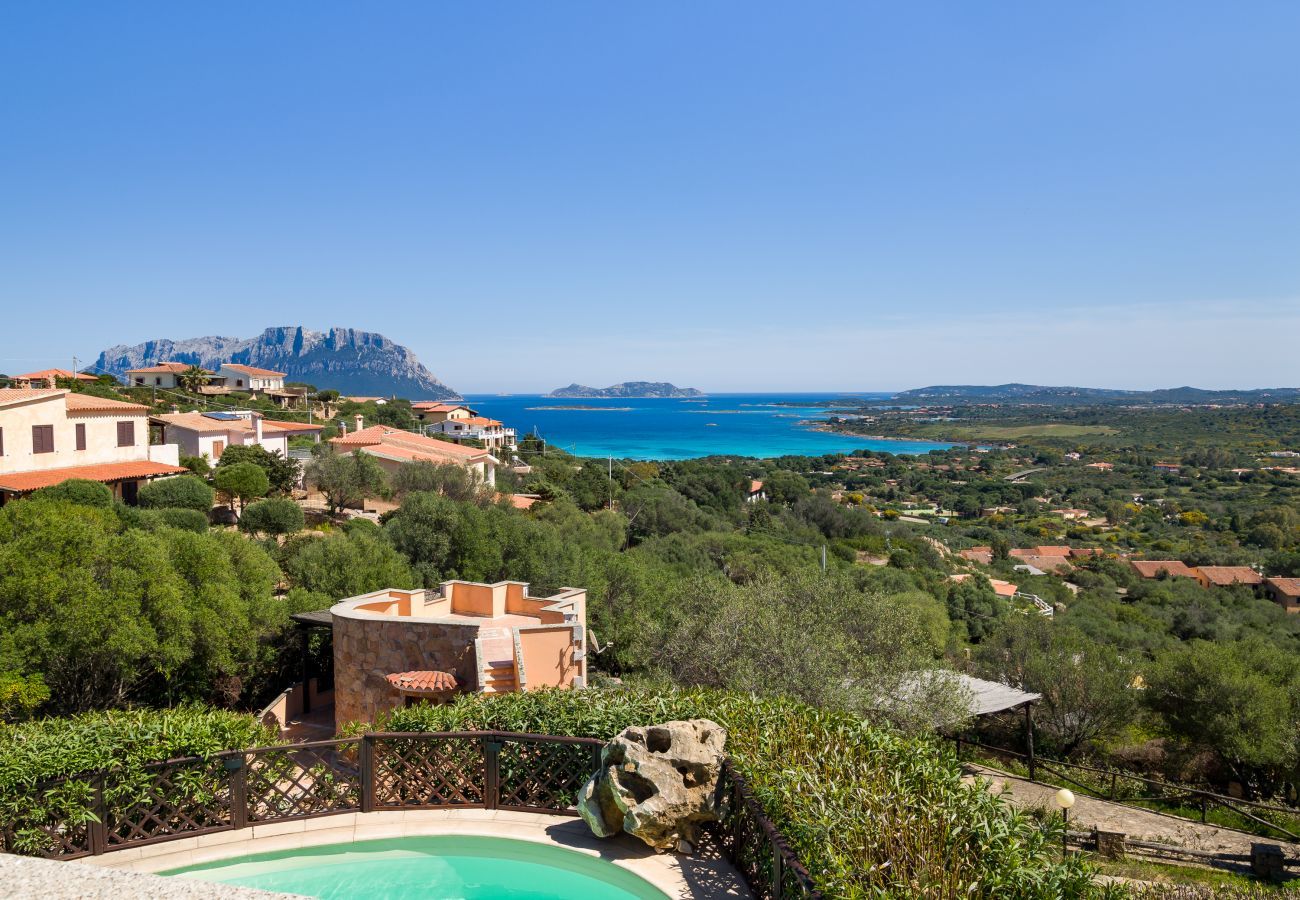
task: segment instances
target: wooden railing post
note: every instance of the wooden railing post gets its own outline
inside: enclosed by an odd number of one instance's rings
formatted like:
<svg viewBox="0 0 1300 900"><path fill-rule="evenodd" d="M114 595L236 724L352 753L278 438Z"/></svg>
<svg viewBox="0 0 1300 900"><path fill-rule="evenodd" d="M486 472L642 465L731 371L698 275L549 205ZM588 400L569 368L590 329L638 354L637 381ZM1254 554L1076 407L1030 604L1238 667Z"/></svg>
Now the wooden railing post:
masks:
<svg viewBox="0 0 1300 900"><path fill-rule="evenodd" d="M230 792L232 823L235 829L247 828L248 820L247 772L246 757L242 754L229 757L225 760L225 767L230 777Z"/></svg>
<svg viewBox="0 0 1300 900"><path fill-rule="evenodd" d="M784 861L780 846L776 839L770 841L772 849L771 879L772 877L771 894L772 900L782 900L783 890L783 883Z"/></svg>
<svg viewBox="0 0 1300 900"><path fill-rule="evenodd" d="M359 748L359 761L361 777L361 812L365 813L374 812L375 801L374 738L367 734L362 736Z"/></svg>
<svg viewBox="0 0 1300 900"><path fill-rule="evenodd" d="M500 796L500 753L504 745L503 741L493 738L483 739L485 784L484 803L485 809L494 810L498 808Z"/></svg>
<svg viewBox="0 0 1300 900"><path fill-rule="evenodd" d="M89 825L89 839L90 847L92 855L102 855L107 849L107 810L105 798L105 774L101 772L95 777L93 785L93 811L95 818Z"/></svg>

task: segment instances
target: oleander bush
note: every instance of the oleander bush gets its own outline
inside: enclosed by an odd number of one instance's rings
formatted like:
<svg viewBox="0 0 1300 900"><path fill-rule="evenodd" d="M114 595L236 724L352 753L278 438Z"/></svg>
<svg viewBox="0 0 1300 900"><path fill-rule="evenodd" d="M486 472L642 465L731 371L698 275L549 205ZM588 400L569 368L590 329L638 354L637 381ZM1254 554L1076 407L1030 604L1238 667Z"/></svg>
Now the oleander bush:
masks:
<svg viewBox="0 0 1300 900"><path fill-rule="evenodd" d="M1088 867L1077 857L1061 862L1059 823L1038 821L982 789L964 784L955 756L941 744L872 725L849 714L818 709L799 702L730 692L632 689L616 691L547 691L499 695L468 695L445 707L425 705L395 711L374 727L394 731L495 730L609 738L629 725L698 717L710 718L729 730L728 752L767 812L828 897L1045 898L1106 896L1104 890L1093 885Z"/></svg>
<svg viewBox="0 0 1300 900"><path fill-rule="evenodd" d="M149 794L145 766L152 762L190 756L207 757L222 750L270 743L276 734L251 716L191 704L162 710L143 709L94 712L69 717L41 719L15 725L0 726L0 825L6 851L37 854L52 848L50 837L36 826L62 821L68 834L92 820L93 787L90 778L70 776L110 768L115 776L107 781L106 801L112 808L124 807ZM176 778L171 787L177 800L186 799L200 803L211 799L215 781L198 777Z"/></svg>

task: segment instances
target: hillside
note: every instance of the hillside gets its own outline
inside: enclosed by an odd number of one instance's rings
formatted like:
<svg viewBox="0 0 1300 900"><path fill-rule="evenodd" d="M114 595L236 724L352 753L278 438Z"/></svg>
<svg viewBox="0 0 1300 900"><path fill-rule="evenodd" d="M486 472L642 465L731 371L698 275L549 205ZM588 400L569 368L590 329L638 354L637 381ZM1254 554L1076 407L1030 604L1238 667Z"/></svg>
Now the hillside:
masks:
<svg viewBox="0 0 1300 900"><path fill-rule="evenodd" d="M132 346L120 345L103 350L96 361L95 369L121 377L126 370L168 361L190 362L212 370L225 361L287 372L287 381L307 382L321 389L334 389L349 395L401 396L413 399L460 399L460 395L437 378L407 348L379 334L347 328L333 327L327 332L312 331L300 326L271 327L252 339L212 336L176 340L163 338Z"/></svg>
<svg viewBox="0 0 1300 900"><path fill-rule="evenodd" d="M575 383L555 390L545 396L552 398L679 398L703 396L703 392L693 388L680 388L670 383L658 382L631 381L621 383L604 388L596 388Z"/></svg>
<svg viewBox="0 0 1300 900"><path fill-rule="evenodd" d="M929 404L938 403L954 404L1009 403L1060 405L1129 404L1137 405L1280 402L1300 402L1300 388L1274 388L1231 390L1206 390L1187 386L1149 391L1141 391L1062 386L1043 386L1012 383L995 386L965 385L940 385L908 390L895 395L892 401Z"/></svg>

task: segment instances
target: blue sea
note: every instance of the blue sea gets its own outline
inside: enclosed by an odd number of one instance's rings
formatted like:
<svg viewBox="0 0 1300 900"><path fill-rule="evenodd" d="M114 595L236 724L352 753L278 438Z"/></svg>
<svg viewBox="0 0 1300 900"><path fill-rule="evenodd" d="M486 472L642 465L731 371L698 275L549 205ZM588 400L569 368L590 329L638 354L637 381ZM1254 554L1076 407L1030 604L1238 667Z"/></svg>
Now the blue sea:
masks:
<svg viewBox="0 0 1300 900"><path fill-rule="evenodd" d="M825 419L834 413L818 403L844 396L865 399L887 399L889 394L854 394L846 395L774 393L770 394L712 394L700 399L559 399L533 395L466 395L466 402L484 415L495 418L516 429L520 438L534 429L551 444L580 456L607 456L643 460L676 460L718 455L769 457L785 455L816 455L865 449L901 454L920 454L953 446L945 443L867 438L816 431L804 423ZM795 402L806 405L778 406L783 402Z"/></svg>

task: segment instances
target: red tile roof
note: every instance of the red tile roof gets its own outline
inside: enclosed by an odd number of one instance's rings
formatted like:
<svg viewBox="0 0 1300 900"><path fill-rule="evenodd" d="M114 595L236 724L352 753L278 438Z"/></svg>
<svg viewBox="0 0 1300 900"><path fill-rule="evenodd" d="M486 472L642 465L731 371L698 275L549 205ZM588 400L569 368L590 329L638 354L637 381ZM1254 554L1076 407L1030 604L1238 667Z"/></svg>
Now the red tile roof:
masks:
<svg viewBox="0 0 1300 900"><path fill-rule="evenodd" d="M281 372L238 364L226 363L221 366L253 377L276 378L281 378L286 377L287 373Z"/></svg>
<svg viewBox="0 0 1300 900"><path fill-rule="evenodd" d="M254 434L254 427L250 419L226 420L213 419L197 412L157 415L150 418L154 422L198 433L225 433L233 431L240 431L245 434ZM285 433L302 433L319 432L323 426L298 422L276 421L263 418L262 422L264 434Z"/></svg>
<svg viewBox="0 0 1300 900"><path fill-rule="evenodd" d="M1225 586L1238 583L1242 584L1253 585L1262 583L1263 579L1261 575L1251 568L1243 566L1203 566L1196 569L1209 583L1218 586Z"/></svg>
<svg viewBox="0 0 1300 900"><path fill-rule="evenodd" d="M39 399L49 399L63 395L65 391L58 389L34 389L0 388L0 405L5 405Z"/></svg>
<svg viewBox="0 0 1300 900"><path fill-rule="evenodd" d="M184 372L191 368L190 364L175 362L163 362L153 366L136 369L127 370L127 374L142 373L154 374L179 373ZM203 370L208 374L214 374L205 370Z"/></svg>
<svg viewBox="0 0 1300 900"><path fill-rule="evenodd" d="M411 404L413 409L425 412L449 412L458 409L465 409L473 413L474 411L464 404L451 404L440 401L416 401Z"/></svg>
<svg viewBox="0 0 1300 900"><path fill-rule="evenodd" d="M1265 580L1268 585L1272 587L1284 596L1291 598L1300 598L1300 578L1284 577L1271 577Z"/></svg>
<svg viewBox="0 0 1300 900"><path fill-rule="evenodd" d="M10 376L12 380L23 380L27 381L38 380L47 380L51 378L74 379L86 381L97 381L95 376L82 373L77 373L57 368L53 368L19 375Z"/></svg>
<svg viewBox="0 0 1300 900"><path fill-rule="evenodd" d="M459 684L458 679L451 673L440 671L411 671L407 672L389 674L384 677L389 683L403 692L412 693L443 693L455 690Z"/></svg>
<svg viewBox="0 0 1300 900"><path fill-rule="evenodd" d="M25 493L58 484L71 479L83 479L107 483L111 482L186 473L190 471L182 467L148 461L136 461L71 467L0 475L0 490L18 493Z"/></svg>
<svg viewBox="0 0 1300 900"><path fill-rule="evenodd" d="M123 414L132 413L144 414L148 409L145 405L84 394L68 393L65 397L65 408L69 413L86 412L114 412Z"/></svg>
<svg viewBox="0 0 1300 900"><path fill-rule="evenodd" d="M331 443L344 452L357 449L370 449L378 455L387 455L401 459L427 459L431 461L450 459L470 461L486 458L489 454L487 450L460 445L390 428L382 425L375 425L332 439Z"/></svg>
<svg viewBox="0 0 1300 900"><path fill-rule="evenodd" d="M764 486L764 482L760 480L751 480L749 488L749 493L754 494L763 490Z"/></svg>
<svg viewBox="0 0 1300 900"><path fill-rule="evenodd" d="M1195 572L1179 560L1134 560L1130 563L1142 578L1157 578L1161 570L1171 577L1184 577L1195 578Z"/></svg>
<svg viewBox="0 0 1300 900"><path fill-rule="evenodd" d="M148 409L144 405L84 394L74 393L64 389L7 389L0 389L0 406L32 400L49 400L62 398L67 413L94 412L114 412L123 414L144 413Z"/></svg>

